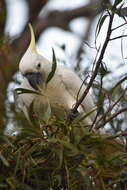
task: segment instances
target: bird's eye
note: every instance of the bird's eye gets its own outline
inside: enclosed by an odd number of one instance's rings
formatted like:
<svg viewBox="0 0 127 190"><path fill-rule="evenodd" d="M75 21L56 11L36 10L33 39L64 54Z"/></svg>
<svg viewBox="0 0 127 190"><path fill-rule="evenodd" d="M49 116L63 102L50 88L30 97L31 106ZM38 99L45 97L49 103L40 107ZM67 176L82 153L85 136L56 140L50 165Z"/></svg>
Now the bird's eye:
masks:
<svg viewBox="0 0 127 190"><path fill-rule="evenodd" d="M38 69L40 69L41 65L41 63L38 63L37 66Z"/></svg>

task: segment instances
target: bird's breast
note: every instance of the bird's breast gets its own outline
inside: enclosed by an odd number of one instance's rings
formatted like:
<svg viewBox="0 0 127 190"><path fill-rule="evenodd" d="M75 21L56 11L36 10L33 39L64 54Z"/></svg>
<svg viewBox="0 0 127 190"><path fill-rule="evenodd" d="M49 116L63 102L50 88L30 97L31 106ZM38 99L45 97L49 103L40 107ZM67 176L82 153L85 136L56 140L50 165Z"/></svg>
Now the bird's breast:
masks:
<svg viewBox="0 0 127 190"><path fill-rule="evenodd" d="M49 83L45 92L45 94L48 98L50 102L51 106L57 105L55 106L60 107L66 110L67 111L69 111L75 103L76 100L75 99L70 93L66 87L63 82L60 78L60 77L58 78L53 78L55 79L50 81L52 82Z"/></svg>

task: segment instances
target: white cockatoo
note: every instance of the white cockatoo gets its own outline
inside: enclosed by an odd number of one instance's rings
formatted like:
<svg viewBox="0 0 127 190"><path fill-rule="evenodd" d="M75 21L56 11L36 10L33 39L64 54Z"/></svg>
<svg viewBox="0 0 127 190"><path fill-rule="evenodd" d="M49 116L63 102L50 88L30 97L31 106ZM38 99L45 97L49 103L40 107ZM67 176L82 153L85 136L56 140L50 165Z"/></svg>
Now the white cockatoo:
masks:
<svg viewBox="0 0 127 190"><path fill-rule="evenodd" d="M29 46L27 50L21 59L20 63L19 64L19 70L23 76L23 80L20 86L20 88L36 91L41 89L43 96L31 93L23 93L18 95L18 99L17 100L26 116L28 119L28 110L30 106L33 101L36 108L35 110L39 109L41 106L42 117L47 108L46 109L47 105L50 105L52 114L58 117L63 117L68 115L75 104L76 103L77 95L77 93L80 98L86 88L82 81L74 72L67 68L61 65L57 65L54 76L52 78L47 85L45 85L47 77L51 71L52 69L52 63L45 58L37 52L35 45L35 39L33 29L31 25L29 25L30 30L31 34L31 41ZM86 113L91 112L95 106L94 105L93 100L90 94L88 93L82 103L78 108L78 112L81 113L85 112ZM95 113L93 112L86 118L84 123L87 125L92 123L95 117ZM80 94L79 92L80 89Z"/></svg>

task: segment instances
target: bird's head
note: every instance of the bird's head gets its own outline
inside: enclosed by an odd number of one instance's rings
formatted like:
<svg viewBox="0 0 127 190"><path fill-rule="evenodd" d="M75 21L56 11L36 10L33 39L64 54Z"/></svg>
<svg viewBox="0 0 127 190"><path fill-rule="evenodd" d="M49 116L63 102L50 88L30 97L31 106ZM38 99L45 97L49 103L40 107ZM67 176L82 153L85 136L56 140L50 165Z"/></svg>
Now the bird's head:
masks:
<svg viewBox="0 0 127 190"><path fill-rule="evenodd" d="M38 53L36 49L36 46L34 32L32 27L30 23L29 25L31 36L31 40L28 48L23 56L20 61L19 66L19 70L23 76L27 78L28 81L32 88L37 89L38 89L39 85L44 82L46 77L46 73L49 72L50 68L50 62Z"/></svg>

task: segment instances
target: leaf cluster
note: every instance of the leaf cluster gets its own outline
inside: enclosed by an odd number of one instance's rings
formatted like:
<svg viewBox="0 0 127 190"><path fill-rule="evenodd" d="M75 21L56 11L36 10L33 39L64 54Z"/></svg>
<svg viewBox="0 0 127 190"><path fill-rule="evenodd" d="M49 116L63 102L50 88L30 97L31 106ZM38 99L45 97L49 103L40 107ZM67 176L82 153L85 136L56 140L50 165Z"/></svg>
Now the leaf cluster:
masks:
<svg viewBox="0 0 127 190"><path fill-rule="evenodd" d="M0 178L0 189L16 189L31 190L35 189L44 190L51 190L49 189L58 190L66 189L71 190L104 190L102 189L111 190L122 190L126 189L127 179L127 159L126 146L114 136L95 134L94 132L90 132L79 123L71 123L70 125L60 120L51 117L48 123L42 126L29 126L22 130L22 132L17 136L7 137L1 133L0 158L0 167L1 171Z"/></svg>

